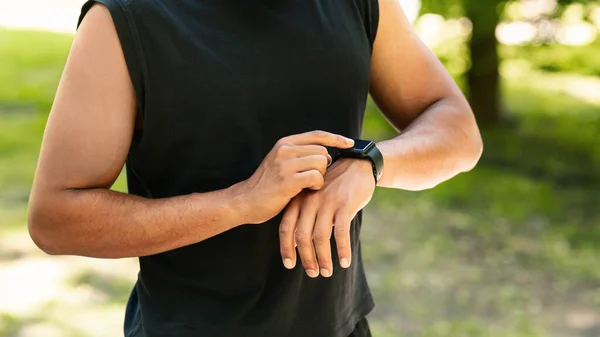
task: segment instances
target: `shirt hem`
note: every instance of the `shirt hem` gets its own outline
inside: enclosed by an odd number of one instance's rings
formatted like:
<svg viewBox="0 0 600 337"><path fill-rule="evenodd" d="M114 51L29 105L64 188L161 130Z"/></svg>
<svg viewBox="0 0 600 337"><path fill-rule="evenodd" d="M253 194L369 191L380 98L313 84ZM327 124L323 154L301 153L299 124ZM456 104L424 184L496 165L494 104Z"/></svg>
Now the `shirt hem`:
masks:
<svg viewBox="0 0 600 337"><path fill-rule="evenodd" d="M374 299L370 293L361 300L359 305L355 308L349 318L339 328L335 330L333 336L340 337L347 337L351 335L359 321L364 318L370 313L371 313L375 306ZM332 337L330 336L322 336L325 337Z"/></svg>

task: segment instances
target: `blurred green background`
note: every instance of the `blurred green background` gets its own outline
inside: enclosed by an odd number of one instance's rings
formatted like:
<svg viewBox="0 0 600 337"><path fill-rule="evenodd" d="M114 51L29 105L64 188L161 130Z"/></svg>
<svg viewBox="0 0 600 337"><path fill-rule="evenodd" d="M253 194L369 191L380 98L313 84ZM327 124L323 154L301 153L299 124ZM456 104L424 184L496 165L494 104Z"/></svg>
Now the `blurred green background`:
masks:
<svg viewBox="0 0 600 337"><path fill-rule="evenodd" d="M416 1L400 0L422 39L432 48L471 99L482 129L485 146L484 156L476 169L428 191L413 192L379 189L366 211L362 235L364 259L377 306L370 318L375 337L407 336L540 337L600 336L600 37L600 5L592 1L514 0L426 0L422 5ZM45 256L31 243L26 230L26 207L43 131L73 35L73 29L81 0L23 0L0 2L0 337L34 337L119 336L125 302L138 271L135 259L111 260ZM384 139L395 134L370 102L365 123L365 138ZM121 177L114 189L125 190L125 181Z"/></svg>

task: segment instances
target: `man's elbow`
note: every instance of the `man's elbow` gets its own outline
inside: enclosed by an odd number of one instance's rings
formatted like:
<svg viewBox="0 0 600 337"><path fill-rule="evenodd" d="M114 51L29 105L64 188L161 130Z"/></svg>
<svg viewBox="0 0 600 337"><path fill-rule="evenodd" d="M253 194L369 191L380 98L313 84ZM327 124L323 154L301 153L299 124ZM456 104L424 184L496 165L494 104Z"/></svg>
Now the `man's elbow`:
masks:
<svg viewBox="0 0 600 337"><path fill-rule="evenodd" d="M30 202L27 219L28 231L31 238L35 245L48 255L65 255L66 253L63 246L67 238L60 238L60 224L58 224L53 220L57 216L50 213L50 208L48 207L41 206L39 202L33 203Z"/></svg>
<svg viewBox="0 0 600 337"><path fill-rule="evenodd" d="M479 132L474 132L469 138L465 145L464 150L461 172L468 172L474 169L481 157L483 152L483 142L481 136Z"/></svg>
<svg viewBox="0 0 600 337"><path fill-rule="evenodd" d="M457 118L458 124L456 127L461 135L458 148L460 152L459 159L459 172L467 172L473 170L479 161L482 155L484 146L480 131L473 113L469 105L465 101L465 106L461 109L459 109L463 118Z"/></svg>

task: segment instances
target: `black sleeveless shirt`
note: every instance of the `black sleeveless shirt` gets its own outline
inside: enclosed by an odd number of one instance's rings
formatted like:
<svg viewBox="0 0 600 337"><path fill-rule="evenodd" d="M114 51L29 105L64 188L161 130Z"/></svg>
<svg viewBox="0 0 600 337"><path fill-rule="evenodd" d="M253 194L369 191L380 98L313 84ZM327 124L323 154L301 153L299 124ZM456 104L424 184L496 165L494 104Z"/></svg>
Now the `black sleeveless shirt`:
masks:
<svg viewBox="0 0 600 337"><path fill-rule="evenodd" d="M369 86L371 51L377 28L379 11L377 0L92 0L83 5L80 22L94 2L103 3L110 11L120 40L139 106L139 123L126 162L129 193L149 198L163 198L226 188L250 177L278 139L288 135L320 129L352 137L360 137ZM353 264L347 271L338 266L334 239L332 240L334 271L332 278L309 279L299 262L294 270L285 270L280 256L278 230L281 214L265 224L240 226L199 243L152 256L141 257L138 280L129 300L125 321L126 336L231 337L347 337L358 321L369 313L374 306L363 269L359 237L362 216L360 212L351 225Z"/></svg>

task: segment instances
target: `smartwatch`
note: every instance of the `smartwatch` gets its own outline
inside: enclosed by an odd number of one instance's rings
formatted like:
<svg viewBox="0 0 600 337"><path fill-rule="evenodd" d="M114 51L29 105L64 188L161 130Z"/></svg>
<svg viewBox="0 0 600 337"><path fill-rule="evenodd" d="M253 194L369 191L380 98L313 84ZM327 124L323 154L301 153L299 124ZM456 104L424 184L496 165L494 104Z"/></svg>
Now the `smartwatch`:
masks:
<svg viewBox="0 0 600 337"><path fill-rule="evenodd" d="M376 185L383 173L384 163L383 156L376 146L375 142L367 140L354 139L354 147L347 149L340 149L338 153L336 154L335 159L344 158L349 158L366 159L370 161L372 165L373 173L375 179Z"/></svg>

